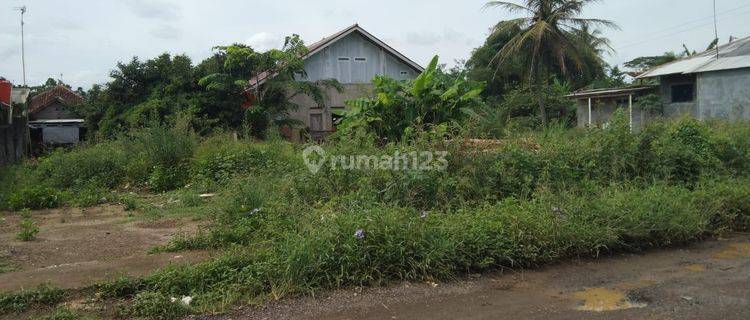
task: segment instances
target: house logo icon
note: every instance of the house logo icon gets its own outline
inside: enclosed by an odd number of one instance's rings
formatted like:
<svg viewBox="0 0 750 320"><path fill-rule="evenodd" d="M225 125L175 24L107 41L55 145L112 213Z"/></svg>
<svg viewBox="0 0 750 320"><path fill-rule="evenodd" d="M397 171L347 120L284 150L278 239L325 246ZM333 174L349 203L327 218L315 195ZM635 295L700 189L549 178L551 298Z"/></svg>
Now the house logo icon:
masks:
<svg viewBox="0 0 750 320"><path fill-rule="evenodd" d="M304 149L303 154L303 158L306 165L312 174L317 174L325 163L326 161L326 153L324 149L320 146L314 145L315 146L310 146Z"/></svg>

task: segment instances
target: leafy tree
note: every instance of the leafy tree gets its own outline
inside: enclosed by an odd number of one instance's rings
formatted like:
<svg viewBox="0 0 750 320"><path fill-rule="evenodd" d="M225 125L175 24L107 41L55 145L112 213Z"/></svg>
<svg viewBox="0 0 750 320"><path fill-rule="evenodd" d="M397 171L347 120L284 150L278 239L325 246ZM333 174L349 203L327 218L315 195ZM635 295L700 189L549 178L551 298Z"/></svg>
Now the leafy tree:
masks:
<svg viewBox="0 0 750 320"><path fill-rule="evenodd" d="M627 68L631 69L632 75L636 76L648 70L657 66L671 62L676 60L680 57L673 52L667 52L659 56L649 56L639 57L623 64Z"/></svg>
<svg viewBox="0 0 750 320"><path fill-rule="evenodd" d="M589 89L610 88L616 88L624 86L628 84L625 78L626 73L621 70L617 65L613 67L605 67L605 74L595 79L588 87Z"/></svg>
<svg viewBox="0 0 750 320"><path fill-rule="evenodd" d="M245 94L249 80L267 69L275 75L259 90L260 104L248 112L257 116L253 122L267 123L256 127L266 128L271 120L277 123L288 122L288 112L296 107L289 99L300 94L308 94L322 105L324 100L324 87L331 86L340 88L339 84L328 81L321 81L313 83L297 81L294 75L304 74L304 63L301 58L307 52L301 39L297 35L287 38L286 44L282 50L273 50L263 53L254 51L251 47L240 44L216 47L213 55L195 66L187 56L165 54L143 61L136 57L126 63L120 62L110 74L111 80L103 86L96 85L86 93L87 102L80 112L87 120L91 132L103 137L108 137L128 129L146 126L153 120L164 121L188 114L197 132L204 134L219 128L239 129L246 117L241 107L246 98Z"/></svg>
<svg viewBox="0 0 750 320"><path fill-rule="evenodd" d="M300 123L289 116L291 111L297 110L299 106L293 102L295 97L305 95L311 98L320 108L329 108L326 104L326 90L333 89L340 92L344 89L336 79L326 79L314 81L304 81L307 76L304 68L305 64L303 57L309 52L301 38L297 34L286 37L283 49L273 49L256 57L260 67L256 71L255 77L248 81L244 81L242 85L249 85L255 105L246 111L245 118L251 128L254 135L262 138L265 130L272 123L277 126L296 126ZM234 68L253 56L245 52L238 51L233 53L229 52L227 68Z"/></svg>
<svg viewBox="0 0 750 320"><path fill-rule="evenodd" d="M411 131L416 128L441 132L447 130L449 126L456 125L462 120L475 113L471 112L483 105L480 95L483 89L483 84L467 80L464 73L451 77L438 68L438 58L436 55L422 74L410 81L398 81L385 77L376 77L373 81L375 86L374 97L361 99L350 102L352 109L345 113L337 135L346 136L362 129L374 134L383 141L398 141L408 136Z"/></svg>
<svg viewBox="0 0 750 320"><path fill-rule="evenodd" d="M473 50L471 56L465 63L468 78L475 81L486 82L486 87L483 95L487 98L493 98L497 99L523 79L523 73L521 69L521 64L510 61L503 66L499 66L499 62L495 57L496 53L506 45L514 36L520 32L520 29L514 26L502 27L507 22L501 22L495 26L483 45Z"/></svg>
<svg viewBox="0 0 750 320"><path fill-rule="evenodd" d="M550 76L556 71L569 78L572 73L588 73L587 67L584 62L585 57L598 54L589 46L584 46L576 36L593 26L616 28L615 24L609 20L583 18L579 17L585 6L597 0L525 0L523 5L504 1L489 1L485 7L500 7L512 13L522 12L528 16L507 21L499 25L494 31L501 34L515 30L521 30L496 53L493 59L499 61L498 66L503 66L511 62L522 64L530 87L534 89L538 105L541 122L545 127L548 121L543 92L548 83ZM597 35L591 35L592 41Z"/></svg>

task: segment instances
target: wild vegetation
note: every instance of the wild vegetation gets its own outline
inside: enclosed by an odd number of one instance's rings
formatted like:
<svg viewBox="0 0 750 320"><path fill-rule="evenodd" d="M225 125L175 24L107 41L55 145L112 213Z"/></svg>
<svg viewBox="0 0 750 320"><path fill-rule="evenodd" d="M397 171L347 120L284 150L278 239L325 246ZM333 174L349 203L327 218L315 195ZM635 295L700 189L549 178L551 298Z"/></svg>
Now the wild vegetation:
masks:
<svg viewBox="0 0 750 320"><path fill-rule="evenodd" d="M322 146L331 154L370 154L379 156L427 150L446 150L449 154L447 171L346 170L326 165L315 175L303 165L300 146L278 140L262 142L236 140L223 133L204 138L176 135L192 142L150 150L147 141L167 141L177 129L154 129L147 134L52 154L37 164L14 168L6 177L21 186L3 197L21 198L36 194L18 191L48 181L46 188L65 194L77 194L79 190L117 190L128 184L145 192L167 191L186 200L176 210L196 208L212 225L195 236L180 237L156 251L210 249L224 252L214 260L191 266L171 267L143 278L124 279L95 287L98 298L117 302L123 315L151 317L222 310L237 301L260 301L332 288L385 284L402 280L448 280L464 274L503 268L531 267L569 257L598 255L689 242L726 231L750 229L750 204L748 124L702 123L692 120L656 124L632 135L622 114L605 130L573 131L561 127L505 138L502 144L485 147L469 145L464 132L436 134L416 126L409 139L384 142L375 131L341 134ZM191 296L194 302L188 307L176 305L169 298ZM203 192L217 193L217 198L208 203L196 196ZM141 168L161 168L143 172L129 167L137 164ZM146 206L138 198L133 198L135 208ZM167 174L178 167L187 174ZM76 179L57 180L63 173ZM17 301L21 298L3 297L0 301ZM31 304L18 304L10 312ZM101 179L104 171L116 173ZM30 198L22 203L38 203Z"/></svg>
<svg viewBox="0 0 750 320"><path fill-rule="evenodd" d="M287 116L294 107L288 95L307 94L322 103L322 88L338 88L336 81L297 82L306 49L298 36L288 37L282 49L259 53L242 44L216 48L216 54L194 67L186 57L165 55L142 62L137 59L118 65L109 84L85 92L89 101L82 111L91 125L91 139L78 147L56 151L20 165L0 169L0 209L14 211L111 203L121 204L131 216L185 216L205 220L210 225L196 234L181 236L152 252L173 252L202 249L216 251L216 257L199 264L165 268L147 276L100 283L77 293L116 308L105 316L128 318L176 319L189 314L222 311L236 303L255 303L334 288L386 285L395 281L450 280L466 274L508 268L533 267L573 257L589 257L685 243L728 232L750 229L750 123L699 122L691 119L657 122L631 133L625 114L617 113L605 129L571 129L575 119L573 102L563 97L572 90L588 86L625 85L622 71L603 62L609 42L587 26L609 22L575 20L587 1L527 1L524 7L493 1L493 5L540 14L550 23L581 22L574 28L544 29L528 18L498 24L483 46L476 49L466 65L447 71L434 58L421 76L407 82L377 77L372 96L350 102L336 133L321 146L330 155L367 155L373 157L445 152L446 170L356 170L326 163L316 172L309 171L302 156L305 146L280 140L277 125L295 125ZM16 313L39 306L53 308L66 297L65 292L44 286L35 290L0 294L0 313ZM73 319L88 315L62 308L43 319ZM544 47L533 61L514 61L536 46ZM150 200L153 195L178 200L157 208ZM38 230L29 222L21 233L31 241ZM648 97L641 107L658 107L658 97ZM630 68L646 67L653 59L635 60ZM245 111L237 106L252 99L255 106ZM192 297L191 304L181 304L179 297ZM260 78L274 74L260 87Z"/></svg>

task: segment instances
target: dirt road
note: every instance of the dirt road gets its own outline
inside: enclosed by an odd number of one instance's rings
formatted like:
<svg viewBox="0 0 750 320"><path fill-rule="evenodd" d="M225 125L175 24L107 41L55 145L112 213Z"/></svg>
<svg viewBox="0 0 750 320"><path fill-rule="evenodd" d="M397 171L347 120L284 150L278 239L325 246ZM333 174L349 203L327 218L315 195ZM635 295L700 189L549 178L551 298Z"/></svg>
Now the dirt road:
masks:
<svg viewBox="0 0 750 320"><path fill-rule="evenodd" d="M23 242L15 238L18 228L19 215L6 213L0 216L0 292L8 292L33 288L45 282L61 288L77 288L89 285L101 280L112 279L126 275L142 275L170 264L194 262L205 258L205 253L197 252L149 255L146 251L155 246L165 244L174 235L183 232L194 232L198 224L192 221L171 219L151 221L133 219L119 206L106 205L86 209L70 208L37 211L33 213L33 218L38 224L40 231L35 241Z"/></svg>
<svg viewBox="0 0 750 320"><path fill-rule="evenodd" d="M476 276L450 284L405 284L391 288L341 291L313 298L309 297L288 300L272 304L262 309L244 308L227 315L211 317L195 317L195 319L307 319L333 320L358 319L590 319L750 319L750 235L737 235L730 238L709 241L682 248L616 256L599 260L582 260L533 271L507 271L502 274Z"/></svg>

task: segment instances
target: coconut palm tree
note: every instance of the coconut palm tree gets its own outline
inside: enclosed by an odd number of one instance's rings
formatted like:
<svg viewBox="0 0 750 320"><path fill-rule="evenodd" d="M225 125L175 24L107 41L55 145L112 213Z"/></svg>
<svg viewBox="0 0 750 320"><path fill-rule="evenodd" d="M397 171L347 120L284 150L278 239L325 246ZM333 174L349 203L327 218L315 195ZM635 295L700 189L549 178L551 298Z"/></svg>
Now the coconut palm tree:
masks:
<svg viewBox="0 0 750 320"><path fill-rule="evenodd" d="M516 29L520 31L496 53L494 59L498 61L498 69L511 59L515 62L521 61L527 74L530 87L534 88L538 104L542 124L547 127L547 118L543 92L547 84L550 73L556 69L563 75L568 76L570 70L581 72L585 71L584 57L593 50L590 46L583 45L576 35L591 27L619 28L612 21L600 19L580 18L581 13L586 6L599 0L523 0L522 5L505 1L491 1L486 4L485 8L499 7L511 13L522 13L528 16L506 21L495 26L494 32L501 33ZM596 33L590 36L597 37Z"/></svg>

